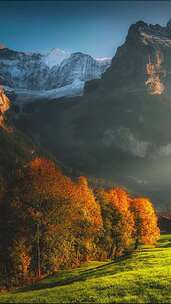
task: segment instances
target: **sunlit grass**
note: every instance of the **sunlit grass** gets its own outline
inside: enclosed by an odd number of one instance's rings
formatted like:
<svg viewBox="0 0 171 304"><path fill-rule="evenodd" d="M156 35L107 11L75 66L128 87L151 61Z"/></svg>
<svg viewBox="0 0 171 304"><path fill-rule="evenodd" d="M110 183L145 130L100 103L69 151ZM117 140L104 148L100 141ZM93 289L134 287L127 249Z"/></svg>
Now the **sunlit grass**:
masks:
<svg viewBox="0 0 171 304"><path fill-rule="evenodd" d="M115 262L108 261L106 262L91 262L79 268L69 271L62 271L52 277L47 278L43 280L38 284L32 287L28 287L24 289L11 293L4 294L0 296L0 303L10 303L171 303L171 235L162 235L159 243L157 247L143 247L132 255L119 261Z"/></svg>

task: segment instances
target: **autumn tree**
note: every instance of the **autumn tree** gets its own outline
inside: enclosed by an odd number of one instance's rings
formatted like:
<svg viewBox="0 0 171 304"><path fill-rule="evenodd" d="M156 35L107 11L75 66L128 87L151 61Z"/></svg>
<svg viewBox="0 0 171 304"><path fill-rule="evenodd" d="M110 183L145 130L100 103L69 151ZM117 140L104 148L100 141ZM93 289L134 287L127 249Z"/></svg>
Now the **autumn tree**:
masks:
<svg viewBox="0 0 171 304"><path fill-rule="evenodd" d="M87 259L93 250L93 242L94 238L98 233L101 228L102 223L100 209L94 198L92 191L89 188L86 178L82 177L79 181L74 183L59 170L53 162L42 158L37 158L33 160L22 170L18 172L17 188L13 191L14 195L11 204L13 211L16 215L15 220L18 218L20 223L17 227L25 227L25 238L30 237L31 256L30 269L36 273L39 278L42 272L45 273L56 271L58 269L80 264L82 260Z"/></svg>
<svg viewBox="0 0 171 304"><path fill-rule="evenodd" d="M136 198L131 201L131 209L133 213L135 221L135 248L136 248L141 244L155 244L157 240L158 240L160 235L160 231L157 224L157 217L154 209L152 204L150 200L146 198Z"/></svg>
<svg viewBox="0 0 171 304"><path fill-rule="evenodd" d="M29 248L27 240L22 236L17 236L16 241L14 238L12 245L11 244L9 255L11 263L11 285L17 286L17 285L25 283L27 281L27 277L29 273L30 269L31 256L30 255L30 248Z"/></svg>
<svg viewBox="0 0 171 304"><path fill-rule="evenodd" d="M102 189L93 192L85 176L82 176L74 180L64 175L63 173L54 162L41 157L38 157L17 168L8 185L4 186L4 181L0 179L0 274L6 282L6 286L19 285L27 281L28 278L36 277L38 279L45 274L49 274L61 269L78 266L84 261L94 259L116 258L135 245L155 243L159 235L159 230L157 226L157 219L154 210L150 201L144 198L132 199L124 189L117 187L106 190Z"/></svg>
<svg viewBox="0 0 171 304"><path fill-rule="evenodd" d="M74 186L73 197L73 203L75 208L74 212L72 216L72 228L73 234L75 238L75 246L77 255L77 259L81 261L91 259L95 251L95 239L101 234L103 224L102 221L100 206L96 201L93 193L88 184L87 179L82 175Z"/></svg>
<svg viewBox="0 0 171 304"><path fill-rule="evenodd" d="M13 192L13 197L11 205L16 211L17 217L19 219L21 227L25 227L26 235L30 235L31 257L31 264L30 269L35 272L38 277L40 277L42 272L47 272L53 269L53 265L51 265L52 260L50 257L53 251L55 250L59 235L59 231L61 231L61 223L63 226L63 230L65 230L63 219L67 212L67 198L66 193L67 186L71 183L70 179L66 178L53 162L42 158L37 158L29 162L27 166L18 172L16 187Z"/></svg>
<svg viewBox="0 0 171 304"><path fill-rule="evenodd" d="M134 223L134 219L130 210L130 199L128 193L123 189L118 187L106 191L102 190L97 192L97 198L101 206L104 226L104 233L103 237L101 241L102 245L106 251L107 258L114 258L120 255L133 243Z"/></svg>

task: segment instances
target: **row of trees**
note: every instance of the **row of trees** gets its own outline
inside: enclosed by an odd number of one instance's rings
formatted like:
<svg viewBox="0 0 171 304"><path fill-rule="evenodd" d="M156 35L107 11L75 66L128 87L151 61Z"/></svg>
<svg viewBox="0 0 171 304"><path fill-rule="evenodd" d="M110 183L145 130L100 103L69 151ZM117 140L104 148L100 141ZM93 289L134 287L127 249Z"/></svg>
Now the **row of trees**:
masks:
<svg viewBox="0 0 171 304"><path fill-rule="evenodd" d="M43 275L55 272L56 270L77 266L84 261L92 259L104 259L109 258L113 259L123 254L128 250L135 248L140 244L154 244L159 237L159 230L157 226L157 218L151 202L145 198L131 198L127 192L123 189L119 188L91 190L85 177L81 177L74 181L64 175L56 166L53 162L42 158L36 158L23 167L17 170L9 183L5 185L0 179L0 254L0 272L2 283L7 286L16 285L36 277L39 278Z"/></svg>

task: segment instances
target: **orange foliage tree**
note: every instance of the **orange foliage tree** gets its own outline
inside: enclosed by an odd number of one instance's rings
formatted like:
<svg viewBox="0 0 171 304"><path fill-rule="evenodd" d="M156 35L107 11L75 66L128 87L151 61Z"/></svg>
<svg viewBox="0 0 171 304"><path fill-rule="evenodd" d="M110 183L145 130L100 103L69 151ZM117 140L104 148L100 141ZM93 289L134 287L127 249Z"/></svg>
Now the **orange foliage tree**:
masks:
<svg viewBox="0 0 171 304"><path fill-rule="evenodd" d="M54 162L41 157L37 157L16 171L15 177L10 190L5 192L3 184L0 180L0 192L7 195L4 200L6 204L0 204L0 212L6 215L0 218L0 231L6 223L5 241L1 235L0 265L4 264L4 273L10 273L11 277L16 280L25 280L26 276L33 276L39 278L44 274L48 274L58 270L79 265L82 261L93 259L116 258L139 244L150 244L155 243L159 236L159 230L157 226L157 218L151 202L147 199L143 198L132 199L124 189L117 187L107 190L102 189L93 192L86 178L83 176L74 181L70 178L64 175ZM5 254L2 252L5 247Z"/></svg>
<svg viewBox="0 0 171 304"><path fill-rule="evenodd" d="M10 257L12 262L13 269L12 278L13 276L14 285L17 285L17 281L24 282L27 277L29 270L31 259L28 244L22 236L20 237L18 236L16 240L13 240L13 242L10 253Z"/></svg>
<svg viewBox="0 0 171 304"><path fill-rule="evenodd" d="M107 257L114 258L119 255L120 255L133 243L134 225L134 219L132 214L130 210L130 198L128 194L124 189L118 187L106 191L102 190L97 193L97 197L100 203L102 211L102 215L104 224L104 236L102 239L102 243L106 249L107 253Z"/></svg>
<svg viewBox="0 0 171 304"><path fill-rule="evenodd" d="M23 171L19 172L19 180L17 183L20 187L15 194L12 203L13 208L17 209L17 218L20 213L20 225L25 227L26 235L30 236L32 261L30 266L36 273L39 278L42 272L46 273L50 271L54 271L60 268L77 265L83 260L88 259L92 250L94 237L97 235L101 228L102 224L100 209L99 205L97 204L85 178L80 178L78 182L72 182L71 179L63 175L53 162L42 158L36 158L29 163Z"/></svg>
<svg viewBox="0 0 171 304"><path fill-rule="evenodd" d="M77 255L77 258L81 260L86 260L90 258L94 255L95 249L95 240L100 234L102 230L103 223L102 221L100 205L96 201L93 193L88 184L87 179L82 175L78 180L73 189L73 195L74 212L72 215L73 219L72 220L72 228L73 234L75 238L75 243Z"/></svg>
<svg viewBox="0 0 171 304"><path fill-rule="evenodd" d="M145 198L136 198L131 201L131 209L134 215L135 223L135 247L137 248L139 244L155 244L157 240L158 240L160 235L160 231L157 224L157 217L154 209L152 204L149 199Z"/></svg>

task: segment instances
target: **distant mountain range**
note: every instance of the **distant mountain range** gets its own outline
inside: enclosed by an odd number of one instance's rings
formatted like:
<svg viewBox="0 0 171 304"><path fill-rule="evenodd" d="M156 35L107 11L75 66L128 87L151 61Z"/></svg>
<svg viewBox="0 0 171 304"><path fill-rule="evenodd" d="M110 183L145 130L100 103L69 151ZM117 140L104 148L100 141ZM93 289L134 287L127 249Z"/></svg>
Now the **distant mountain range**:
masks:
<svg viewBox="0 0 171 304"><path fill-rule="evenodd" d="M75 53L71 54L59 49L54 49L50 52L46 54L36 53L29 53L19 52L5 48L0 48L0 84L3 85L7 92L14 95L16 102L22 103L30 101L33 99L39 99L43 97L51 99L66 96L83 95L84 83L89 80L93 79L100 78L102 74L109 67L111 62L111 58L102 58L96 59L86 54L80 53Z"/></svg>
<svg viewBox="0 0 171 304"><path fill-rule="evenodd" d="M138 195L142 194L150 196L158 208L163 208L164 203L168 206L171 200L171 172L170 168L171 160L171 20L165 27L148 24L140 21L130 27L124 44L119 48L111 61L95 60L89 56L78 53L71 55L62 61L59 66L54 68L51 56L46 58L39 54L21 55L21 61L25 66L35 65L34 70L30 68L26 71L36 71L36 67L40 67L40 61L43 62L38 72L27 77L27 87L21 89L39 89L43 87L47 90L62 89L78 81L85 82L84 92L83 96L58 98L53 104L45 95L38 100L32 96L30 100L35 102L24 105L21 115L13 115L15 125L31 137L39 146L47 149L58 159L71 168L77 169L90 176L102 177L125 186ZM4 84L13 87L17 82L24 86L25 75L21 77L21 81L14 77L7 77L3 74ZM14 61L8 58L16 58L16 52L5 49L0 51L0 58L7 57L10 63ZM9 67L9 73L14 74L13 69ZM25 58L30 58L29 64ZM51 71L48 75L46 70ZM50 76L55 81L50 80Z"/></svg>

